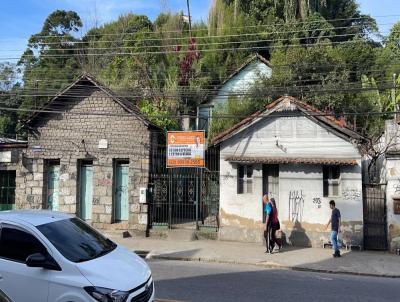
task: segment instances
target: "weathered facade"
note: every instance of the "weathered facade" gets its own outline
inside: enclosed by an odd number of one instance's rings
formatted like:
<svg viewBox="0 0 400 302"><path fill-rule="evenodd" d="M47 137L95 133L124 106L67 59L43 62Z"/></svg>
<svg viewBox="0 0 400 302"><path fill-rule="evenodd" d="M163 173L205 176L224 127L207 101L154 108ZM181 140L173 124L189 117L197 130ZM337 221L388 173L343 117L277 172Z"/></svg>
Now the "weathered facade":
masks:
<svg viewBox="0 0 400 302"><path fill-rule="evenodd" d="M363 138L353 131L345 127L342 122L326 116L314 108L291 97L283 97L261 111L254 114L220 135L214 141L220 148L220 238L224 240L233 240L262 242L263 218L262 195L266 194L276 199L282 229L289 244L300 246L319 246L328 239L329 233L325 231L325 226L330 217L329 200L334 199L342 213L343 229L343 242L350 244L363 245L363 217L361 155L357 145Z"/></svg>
<svg viewBox="0 0 400 302"><path fill-rule="evenodd" d="M19 194L24 186L24 181L21 162L23 153L27 146L27 142L21 140L6 138L0 138L0 210L8 210L15 209L16 205L16 195Z"/></svg>
<svg viewBox="0 0 400 302"><path fill-rule="evenodd" d="M386 219L385 223L388 247L390 251L395 252L400 248L400 125L394 120L387 120L385 127L385 133L379 145L375 146L377 150L383 153L382 162L378 161L378 166L376 170L382 172L380 176L380 182L385 185L386 193L386 202L385 206L386 214Z"/></svg>
<svg viewBox="0 0 400 302"><path fill-rule="evenodd" d="M246 62L231 74L220 86L215 96L201 104L198 108L198 122L197 129L208 131L212 118L212 112L223 109L227 104L229 97L233 96L237 97L244 96L259 82L272 76L272 66L269 62L259 54L255 54L249 58Z"/></svg>
<svg viewBox="0 0 400 302"><path fill-rule="evenodd" d="M139 114L137 109L129 102L120 98L89 76L83 76L55 97L39 112L30 117L26 124L29 133L28 142L28 149L23 153L20 187L17 192L16 208L49 209L76 214L96 227L102 229L135 230L142 231L146 230L148 219L148 206L145 199L145 194L140 195L140 188L147 188L150 156L155 140L155 132L159 130Z"/></svg>

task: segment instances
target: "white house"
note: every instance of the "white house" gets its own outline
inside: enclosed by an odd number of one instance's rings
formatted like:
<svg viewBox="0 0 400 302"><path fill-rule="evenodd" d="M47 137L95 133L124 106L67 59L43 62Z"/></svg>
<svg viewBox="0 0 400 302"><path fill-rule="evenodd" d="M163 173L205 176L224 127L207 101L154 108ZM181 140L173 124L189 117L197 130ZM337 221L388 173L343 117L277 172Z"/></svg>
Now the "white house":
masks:
<svg viewBox="0 0 400 302"><path fill-rule="evenodd" d="M251 57L241 66L230 75L220 86L216 95L209 100L202 103L198 108L198 129L208 131L212 116L212 111L223 108L226 104L230 96L236 96L241 97L251 90L252 87L259 81L266 78L270 78L272 75L272 66L269 61L258 54L256 54Z"/></svg>
<svg viewBox="0 0 400 302"><path fill-rule="evenodd" d="M289 244L301 246L320 246L329 234L324 229L330 217L329 200L334 199L342 214L343 228L343 240L348 243L362 246L363 238L363 211L361 162L362 156L358 146L365 138L346 127L344 122L323 114L315 108L292 97L282 97L260 111L255 113L215 138L212 143L220 146L220 239L225 240L262 242L263 218L262 195L266 194L276 199L282 229Z"/></svg>
<svg viewBox="0 0 400 302"><path fill-rule="evenodd" d="M400 126L396 120L387 120L385 124L385 131L379 144L375 147L377 152L382 154L382 161L378 160L376 171L380 171L380 180L379 189L384 191L385 200L384 198L382 202L376 201L375 204L375 212L379 211L382 215L375 217L374 225L378 225L379 229L374 232L375 234L379 233L386 237L386 241L383 243L386 243L389 250L393 252L398 252L400 248Z"/></svg>

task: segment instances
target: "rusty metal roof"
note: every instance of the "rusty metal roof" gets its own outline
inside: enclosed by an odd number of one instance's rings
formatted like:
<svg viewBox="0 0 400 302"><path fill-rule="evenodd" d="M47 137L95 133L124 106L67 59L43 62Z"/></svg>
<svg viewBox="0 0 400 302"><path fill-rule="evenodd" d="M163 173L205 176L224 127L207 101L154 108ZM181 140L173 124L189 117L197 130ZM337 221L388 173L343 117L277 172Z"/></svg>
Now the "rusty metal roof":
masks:
<svg viewBox="0 0 400 302"><path fill-rule="evenodd" d="M27 145L27 141L20 140L8 138L2 137L0 137L0 149L7 148L25 148Z"/></svg>
<svg viewBox="0 0 400 302"><path fill-rule="evenodd" d="M337 133L345 136L348 140L352 139L357 140L366 140L363 136L346 126L345 121L337 119L331 115L327 114L308 104L290 96L283 96L263 108L263 109L256 112L245 118L241 121L218 135L212 140L211 145L216 145L233 136L244 129L263 118L274 113L275 110L285 102L289 102L297 108L303 115L317 120L333 130Z"/></svg>
<svg viewBox="0 0 400 302"><path fill-rule="evenodd" d="M274 164L303 164L328 165L351 166L358 165L357 160L353 159L348 159L344 158L342 159L336 158L338 159L332 158L310 158L288 157L260 157L238 156L230 156L225 159L226 161L244 163L251 163Z"/></svg>

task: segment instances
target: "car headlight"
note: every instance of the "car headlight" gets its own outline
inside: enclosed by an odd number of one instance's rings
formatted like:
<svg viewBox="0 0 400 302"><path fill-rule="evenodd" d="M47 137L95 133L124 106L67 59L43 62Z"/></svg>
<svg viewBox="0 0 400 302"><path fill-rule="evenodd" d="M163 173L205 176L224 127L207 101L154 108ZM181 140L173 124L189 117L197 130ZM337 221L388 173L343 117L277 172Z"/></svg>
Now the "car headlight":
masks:
<svg viewBox="0 0 400 302"><path fill-rule="evenodd" d="M85 291L92 297L97 301L102 302L124 302L127 298L129 296L129 292L119 291L105 288L97 287L84 287Z"/></svg>

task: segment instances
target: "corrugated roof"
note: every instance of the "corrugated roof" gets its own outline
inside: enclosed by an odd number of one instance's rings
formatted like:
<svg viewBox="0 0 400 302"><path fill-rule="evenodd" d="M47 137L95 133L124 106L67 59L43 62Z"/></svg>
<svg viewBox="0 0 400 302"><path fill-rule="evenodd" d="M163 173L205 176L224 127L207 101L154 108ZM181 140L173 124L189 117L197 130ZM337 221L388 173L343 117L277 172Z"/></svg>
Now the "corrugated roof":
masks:
<svg viewBox="0 0 400 302"><path fill-rule="evenodd" d="M0 144L9 144L13 143L18 144L22 144L27 143L27 141L21 140L13 139L2 137L0 137Z"/></svg>
<svg viewBox="0 0 400 302"><path fill-rule="evenodd" d="M0 148L23 148L27 146L27 141L15 139L0 137Z"/></svg>
<svg viewBox="0 0 400 302"><path fill-rule="evenodd" d="M272 164L306 164L331 165L348 166L357 165L357 160L353 159L346 159L324 158L310 158L288 157L259 157L237 156L226 157L225 161L244 163L250 163L255 164L253 163Z"/></svg>
<svg viewBox="0 0 400 302"><path fill-rule="evenodd" d="M264 107L264 109L258 111L249 116L217 136L212 140L211 145L216 145L233 136L242 130L246 129L250 125L275 112L279 109L282 111L288 110L293 111L293 107L301 112L305 116L312 118L326 126L341 134L348 139L365 140L366 138L346 126L345 122L327 114L314 107L291 96L283 96ZM285 102L286 106L281 106Z"/></svg>

